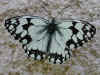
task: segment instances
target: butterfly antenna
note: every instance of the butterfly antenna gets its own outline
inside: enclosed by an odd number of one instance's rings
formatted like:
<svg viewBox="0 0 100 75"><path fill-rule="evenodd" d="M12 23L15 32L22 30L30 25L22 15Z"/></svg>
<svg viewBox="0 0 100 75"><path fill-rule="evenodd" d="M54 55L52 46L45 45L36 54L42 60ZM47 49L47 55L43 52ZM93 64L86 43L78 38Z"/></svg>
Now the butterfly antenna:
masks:
<svg viewBox="0 0 100 75"><path fill-rule="evenodd" d="M58 12L58 13L56 17L60 15L61 16L63 16L64 10L69 7L71 6L69 5L68 5L64 7L59 11Z"/></svg>
<svg viewBox="0 0 100 75"><path fill-rule="evenodd" d="M38 0L43 3L42 4L41 6L46 12L49 16L51 18L52 18L51 13L50 9L49 11L47 7L49 6L49 4L42 0Z"/></svg>

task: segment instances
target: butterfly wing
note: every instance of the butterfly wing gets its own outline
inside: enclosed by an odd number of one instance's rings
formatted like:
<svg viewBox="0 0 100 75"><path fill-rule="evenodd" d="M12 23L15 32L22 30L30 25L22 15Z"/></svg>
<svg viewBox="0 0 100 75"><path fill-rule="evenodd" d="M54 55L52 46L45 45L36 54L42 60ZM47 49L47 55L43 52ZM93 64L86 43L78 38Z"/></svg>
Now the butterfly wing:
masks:
<svg viewBox="0 0 100 75"><path fill-rule="evenodd" d="M84 43L87 42L93 38L96 32L96 28L92 25L89 23L85 21L80 21L82 20L78 21L65 21L59 24L59 28L64 32L65 29L67 32L68 32L66 36L66 38L68 38L66 41L66 46L70 49L77 48L81 46L83 46Z"/></svg>
<svg viewBox="0 0 100 75"><path fill-rule="evenodd" d="M45 33L45 30L42 34L41 32L42 32L41 30L48 24L48 20L42 18L37 16L16 16L18 17L13 17L9 19L5 20L5 26L9 33L13 36L14 36L15 39L20 41L22 44L26 54L30 57L33 57L35 59L39 59L39 60L44 58L45 56L45 47L46 43L44 42L46 42L46 38L44 38L44 37ZM45 39L42 40L40 42L39 39L43 38Z"/></svg>

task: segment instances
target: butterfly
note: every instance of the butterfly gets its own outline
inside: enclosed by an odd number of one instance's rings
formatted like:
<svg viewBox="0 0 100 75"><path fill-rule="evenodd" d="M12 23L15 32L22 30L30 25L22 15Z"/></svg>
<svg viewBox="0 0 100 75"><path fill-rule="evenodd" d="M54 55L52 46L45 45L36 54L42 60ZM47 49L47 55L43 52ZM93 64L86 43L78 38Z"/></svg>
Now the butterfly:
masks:
<svg viewBox="0 0 100 75"><path fill-rule="evenodd" d="M72 51L70 51L74 48L77 48L81 46L85 43L92 39L96 33L96 28L92 25L86 21L78 20L67 20L59 22L58 23L54 17L51 21L50 21L41 17L37 16L15 16L17 17L12 17L5 20L5 26L8 31L15 39L15 40L19 40L19 41L22 45L23 49L24 49L27 56L33 58L35 60L41 60L46 59L50 62L54 63L54 64L58 63L60 64L64 63L71 57Z"/></svg>

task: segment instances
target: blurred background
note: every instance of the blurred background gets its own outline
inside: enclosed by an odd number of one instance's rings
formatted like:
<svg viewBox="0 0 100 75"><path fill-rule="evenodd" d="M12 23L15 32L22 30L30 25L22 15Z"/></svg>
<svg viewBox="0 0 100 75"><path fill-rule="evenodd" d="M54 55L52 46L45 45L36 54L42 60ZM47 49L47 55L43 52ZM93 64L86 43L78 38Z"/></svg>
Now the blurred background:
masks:
<svg viewBox="0 0 100 75"><path fill-rule="evenodd" d="M0 0L0 75L100 75L100 0ZM34 61L30 59L27 59L24 54L24 50L22 48L21 44L17 41L15 41L13 37L11 37L9 33L7 31L4 26L4 21L7 17L8 18L15 16L21 16L21 15L40 16L45 18L46 19L52 19L50 18L55 17L58 19L72 19L81 20L85 20L89 22L95 26L97 30L96 33L97 31L96 35L93 40L88 43L84 45L85 46L76 50L73 50L73 55L70 61L67 61L66 64L61 64L63 65L55 64L57 65L45 63L42 61Z"/></svg>

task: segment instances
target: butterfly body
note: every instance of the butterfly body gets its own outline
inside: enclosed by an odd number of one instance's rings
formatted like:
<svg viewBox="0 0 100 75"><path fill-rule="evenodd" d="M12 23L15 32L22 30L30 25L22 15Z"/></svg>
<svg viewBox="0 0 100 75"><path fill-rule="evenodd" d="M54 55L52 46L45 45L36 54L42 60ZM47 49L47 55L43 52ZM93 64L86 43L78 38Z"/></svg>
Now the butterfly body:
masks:
<svg viewBox="0 0 100 75"><path fill-rule="evenodd" d="M60 63L60 64L65 62L66 60L70 58L71 54L71 49L76 48L83 45L86 41L87 42L92 39L96 32L96 28L94 26L87 22L83 21L75 21L71 20L69 21L65 21L58 23L56 21L54 17L51 21L49 21L43 18L36 16L18 16L16 17L15 17L5 20L5 26L8 31L15 39L20 41L22 43L23 47L24 50L28 57L31 57L36 60L41 60L47 58L48 58L49 61L55 63Z"/></svg>

